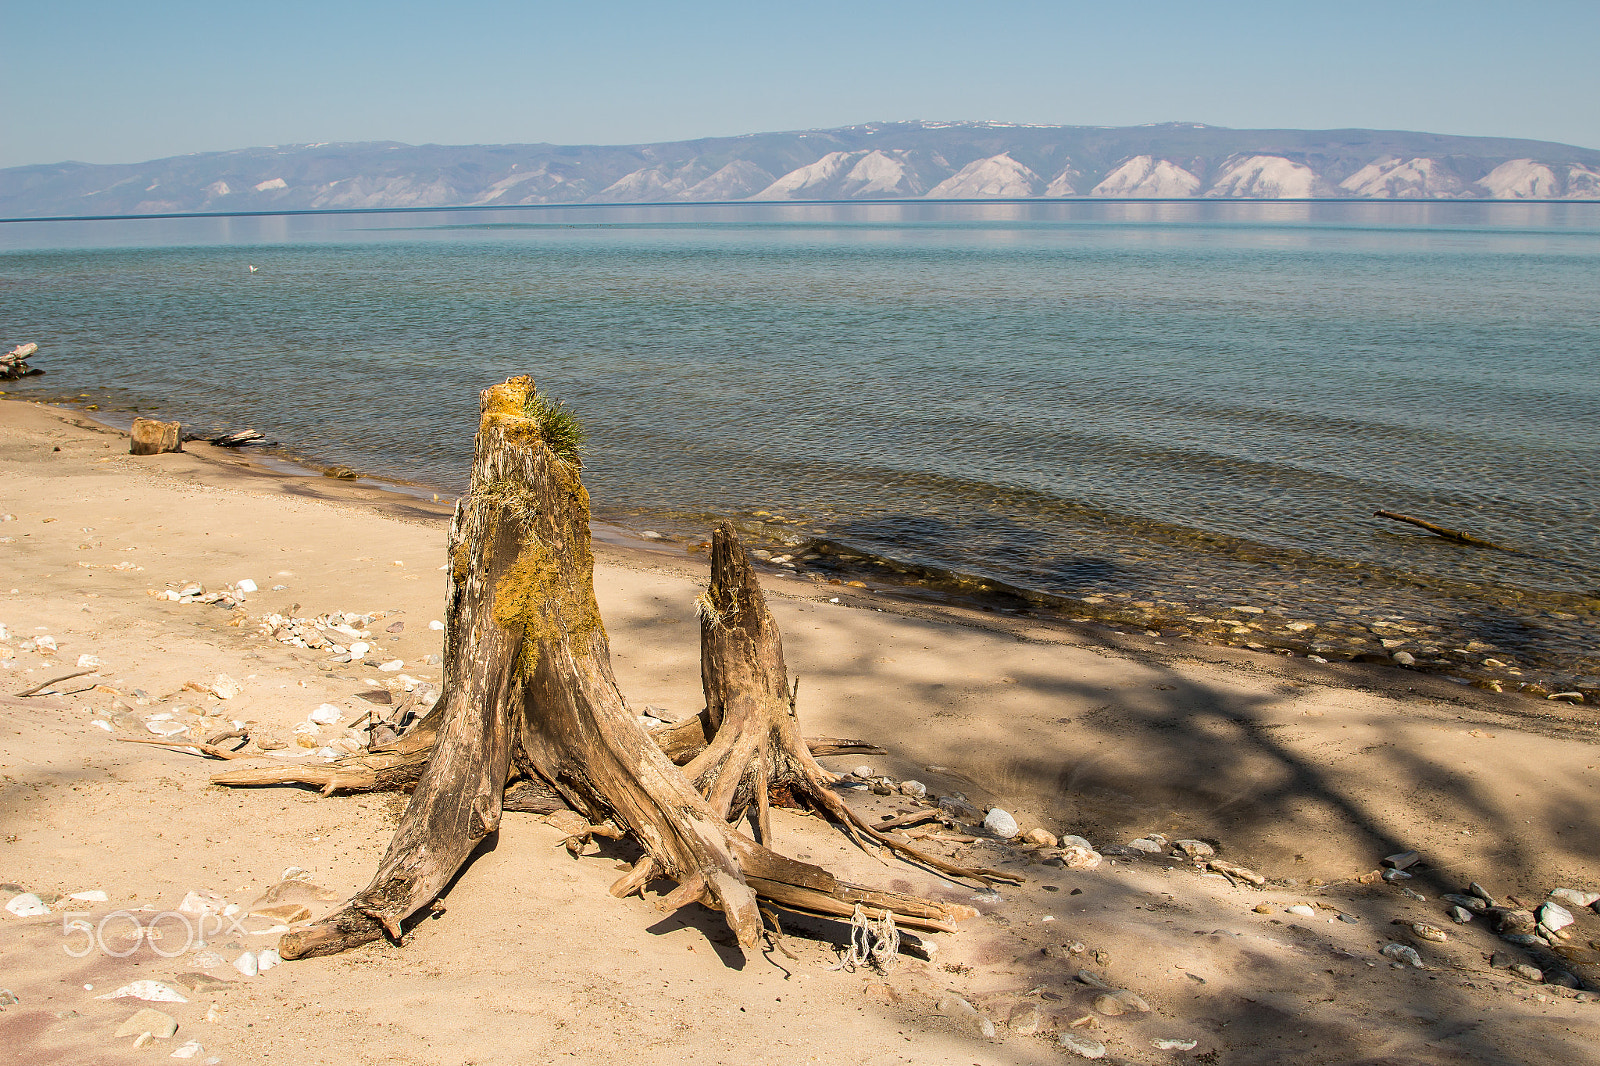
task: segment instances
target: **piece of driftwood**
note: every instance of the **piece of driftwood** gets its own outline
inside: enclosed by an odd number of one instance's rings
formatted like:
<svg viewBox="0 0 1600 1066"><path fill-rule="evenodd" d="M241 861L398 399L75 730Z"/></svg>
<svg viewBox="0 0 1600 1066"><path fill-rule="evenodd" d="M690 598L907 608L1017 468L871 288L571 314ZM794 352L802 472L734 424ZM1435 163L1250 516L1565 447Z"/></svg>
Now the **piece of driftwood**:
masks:
<svg viewBox="0 0 1600 1066"><path fill-rule="evenodd" d="M1478 537L1469 532L1451 529L1417 518L1385 510L1376 510L1373 515L1416 526L1444 539L1464 545L1504 551L1510 550L1500 545Z"/></svg>
<svg viewBox="0 0 1600 1066"><path fill-rule="evenodd" d="M133 421L130 433L130 455L153 455L182 451L181 425L178 421L168 422L136 417Z"/></svg>
<svg viewBox="0 0 1600 1066"><path fill-rule="evenodd" d="M14 380L24 377L39 375L45 372L41 369L32 367L27 363L28 358L36 353L39 347L36 343L29 342L15 346L11 351L0 356L0 380Z"/></svg>
<svg viewBox="0 0 1600 1066"><path fill-rule="evenodd" d="M96 669L86 669L53 678L24 691L15 693L15 697L28 697L40 693L61 681L96 673Z"/></svg>
<svg viewBox="0 0 1600 1066"><path fill-rule="evenodd" d="M497 829L509 797L522 809L543 809L558 799L589 828L570 837L627 835L643 850L643 857L611 889L622 897L663 878L677 884L657 905L670 910L698 901L720 911L742 948L755 949L763 932L758 898L817 914L848 915L858 906L920 928L948 929L972 909L842 882L822 868L782 856L729 824L736 808L764 810L773 795L817 804L861 840L875 836L842 807L799 736L774 630L765 612L742 548L724 537L721 572L739 579L709 593L717 645L701 667L709 698L702 750L681 770L626 706L612 672L609 647L594 595L588 505L565 411L537 394L528 378L514 378L483 393L470 490L458 503L449 541L450 591L446 609L444 684L439 704L415 729L385 748L294 773L326 790L415 784L412 799L370 885L325 919L285 935L279 946L285 959L329 954L385 936L400 938L403 921L430 906L484 838ZM277 783L282 769L233 771L213 779L222 784ZM777 649L776 664L750 661L767 648ZM771 829L758 813L759 836L770 842Z"/></svg>

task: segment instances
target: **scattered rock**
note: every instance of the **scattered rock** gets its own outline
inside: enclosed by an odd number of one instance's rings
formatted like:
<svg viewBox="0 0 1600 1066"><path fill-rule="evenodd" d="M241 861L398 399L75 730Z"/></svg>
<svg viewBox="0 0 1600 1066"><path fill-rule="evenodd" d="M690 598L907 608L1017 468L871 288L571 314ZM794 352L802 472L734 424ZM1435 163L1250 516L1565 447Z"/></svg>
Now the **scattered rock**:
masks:
<svg viewBox="0 0 1600 1066"><path fill-rule="evenodd" d="M204 1047L196 1041L191 1040L181 1045L175 1049L170 1057L184 1059L195 1058L204 1053Z"/></svg>
<svg viewBox="0 0 1600 1066"><path fill-rule="evenodd" d="M1528 910L1510 908L1490 907L1488 913L1495 926L1496 931L1503 935L1528 935L1533 933L1538 923L1534 914Z"/></svg>
<svg viewBox="0 0 1600 1066"><path fill-rule="evenodd" d="M116 1030L114 1034L118 1039L147 1033L157 1039L169 1039L177 1032L178 1022L169 1015L152 1008L144 1008L135 1013Z"/></svg>
<svg viewBox="0 0 1600 1066"><path fill-rule="evenodd" d="M338 724L342 717L342 713L339 708L331 704L324 703L308 714L307 721L321 725L331 725Z"/></svg>
<svg viewBox="0 0 1600 1066"><path fill-rule="evenodd" d="M234 968L245 977L256 977L259 972L258 960L256 954L251 951L244 951L233 963Z"/></svg>
<svg viewBox="0 0 1600 1066"><path fill-rule="evenodd" d="M219 699L226 700L234 698L242 693L242 687L240 683L226 674L218 674L210 684L208 691Z"/></svg>
<svg viewBox="0 0 1600 1066"><path fill-rule="evenodd" d="M901 794L918 799L924 798L927 794L927 786L921 782L914 780L908 780L900 783L899 788Z"/></svg>
<svg viewBox="0 0 1600 1066"><path fill-rule="evenodd" d="M1383 956L1399 962L1407 964L1419 969L1424 968L1424 964L1420 956L1415 949L1407 945L1392 942L1383 946L1380 952Z"/></svg>
<svg viewBox="0 0 1600 1066"><path fill-rule="evenodd" d="M1550 893L1550 898L1570 907L1580 908L1593 906L1600 901L1600 892L1565 888L1557 888Z"/></svg>
<svg viewBox="0 0 1600 1066"><path fill-rule="evenodd" d="M1074 869L1094 869L1101 863L1101 855L1091 848L1078 844L1070 844L1062 849L1059 857L1063 866Z"/></svg>
<svg viewBox="0 0 1600 1066"><path fill-rule="evenodd" d="M137 980L114 991L94 998L101 1000L109 1000L121 998L134 998L149 1002L162 1002L185 1003L189 1002L187 996L168 985L154 980Z"/></svg>
<svg viewBox="0 0 1600 1066"><path fill-rule="evenodd" d="M12 991L6 988L0 988L0 1009L18 1004L20 1001L19 997Z"/></svg>
<svg viewBox="0 0 1600 1066"><path fill-rule="evenodd" d="M941 1015L965 1022L986 1038L993 1039L996 1034L992 1020L959 995L947 993L937 1001L936 1010Z"/></svg>
<svg viewBox="0 0 1600 1066"><path fill-rule="evenodd" d="M1544 978L1543 971L1531 965L1520 963L1516 963L1508 967L1509 971L1516 976L1531 983L1542 983Z"/></svg>
<svg viewBox="0 0 1600 1066"><path fill-rule="evenodd" d="M282 959L277 949L267 949L260 952L257 956L257 964L258 972L265 972L282 963Z"/></svg>
<svg viewBox="0 0 1600 1066"><path fill-rule="evenodd" d="M1059 838L1042 828L1037 827L1027 831L1024 835L1024 839L1028 842L1046 847L1056 847Z"/></svg>
<svg viewBox="0 0 1600 1066"><path fill-rule="evenodd" d="M1546 902L1540 908L1537 915L1539 924L1552 931L1559 931L1573 924L1575 920L1573 914L1558 903L1552 902Z"/></svg>
<svg viewBox="0 0 1600 1066"><path fill-rule="evenodd" d="M1209 859L1215 856L1215 850L1213 846L1201 840L1188 839L1175 841L1173 847L1189 859Z"/></svg>
<svg viewBox="0 0 1600 1066"><path fill-rule="evenodd" d="M1476 914L1482 914L1486 912L1489 905L1482 899L1474 895L1446 894L1442 897L1445 901Z"/></svg>
<svg viewBox="0 0 1600 1066"><path fill-rule="evenodd" d="M1458 924L1465 924L1471 921L1474 916L1471 911L1459 905L1456 905L1451 907L1447 914Z"/></svg>
<svg viewBox="0 0 1600 1066"><path fill-rule="evenodd" d="M1140 995L1128 990L1122 989L1104 993L1096 997L1093 1005L1097 1011L1108 1016L1118 1016L1131 1013L1145 1013L1150 1011L1150 1006Z"/></svg>
<svg viewBox="0 0 1600 1066"><path fill-rule="evenodd" d="M1156 1050L1177 1051L1189 1051L1194 1049L1199 1041L1193 1040L1185 1040L1174 1038L1158 1038L1152 1040L1151 1044Z"/></svg>
<svg viewBox="0 0 1600 1066"><path fill-rule="evenodd" d="M1089 1036L1070 1030L1063 1030L1058 1034L1057 1041L1060 1047L1086 1059L1099 1059L1105 1057L1107 1050L1104 1044Z"/></svg>
<svg viewBox="0 0 1600 1066"><path fill-rule="evenodd" d="M1419 853L1414 851L1408 851L1388 856L1381 860L1381 866L1399 870L1406 870L1420 862L1421 857Z"/></svg>
<svg viewBox="0 0 1600 1066"><path fill-rule="evenodd" d="M1428 941L1441 943L1448 941L1448 936L1443 929L1424 923L1412 923L1410 927L1419 938Z"/></svg>
<svg viewBox="0 0 1600 1066"><path fill-rule="evenodd" d="M51 913L49 907L45 905L39 896L30 892L24 892L14 896L6 905L5 909L13 916L22 918L46 915Z"/></svg>
<svg viewBox="0 0 1600 1066"><path fill-rule="evenodd" d="M1478 882L1473 882L1468 885L1467 890L1467 894L1481 900L1489 907L1493 907L1497 905L1495 900Z"/></svg>
<svg viewBox="0 0 1600 1066"><path fill-rule="evenodd" d="M1010 813L999 807L990 809L984 818L982 825L985 830L998 838L1009 840L1018 834L1019 828L1015 819Z"/></svg>
<svg viewBox="0 0 1600 1066"><path fill-rule="evenodd" d="M1038 1033L1044 1023L1041 1013L1036 1005L1031 1003L1023 1003L1012 1010L1008 1023L1010 1030L1020 1035L1032 1035Z"/></svg>
<svg viewBox="0 0 1600 1066"><path fill-rule="evenodd" d="M1146 854L1161 854L1164 850L1164 840L1158 843L1154 838L1145 837L1130 841L1127 847Z"/></svg>
<svg viewBox="0 0 1600 1066"><path fill-rule="evenodd" d="M1294 904L1285 908L1285 912L1305 917L1316 917L1316 912L1314 908L1305 904Z"/></svg>

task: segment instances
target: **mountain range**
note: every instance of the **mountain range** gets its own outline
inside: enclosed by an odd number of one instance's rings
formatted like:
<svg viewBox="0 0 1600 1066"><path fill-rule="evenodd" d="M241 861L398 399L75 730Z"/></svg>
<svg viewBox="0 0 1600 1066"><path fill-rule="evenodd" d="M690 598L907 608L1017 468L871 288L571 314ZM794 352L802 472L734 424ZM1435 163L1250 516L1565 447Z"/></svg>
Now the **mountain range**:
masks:
<svg viewBox="0 0 1600 1066"><path fill-rule="evenodd" d="M447 146L377 142L292 145L194 154L132 164L61 163L0 169L0 218L555 204L822 200L1124 198L1600 200L1600 151L1550 142L1376 130L1239 130L1182 122L1118 128L917 121L623 146L495 145Z"/></svg>

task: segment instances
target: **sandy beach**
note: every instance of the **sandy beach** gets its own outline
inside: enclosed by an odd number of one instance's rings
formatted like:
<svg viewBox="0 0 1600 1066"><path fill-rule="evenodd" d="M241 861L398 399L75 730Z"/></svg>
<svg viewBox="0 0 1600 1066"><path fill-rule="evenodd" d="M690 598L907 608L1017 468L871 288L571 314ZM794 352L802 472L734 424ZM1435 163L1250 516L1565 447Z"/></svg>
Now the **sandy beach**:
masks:
<svg viewBox="0 0 1600 1066"><path fill-rule="evenodd" d="M862 882L969 903L980 909L927 960L905 957L882 972L835 968L845 927L818 921L783 940L789 951L742 959L717 915L696 906L664 915L648 900L611 898L619 857L599 846L570 858L557 828L513 813L446 893L444 913L405 938L245 977L232 963L276 943L275 920L247 915L277 885L326 910L367 884L397 822L405 797L213 787L221 761L123 741L187 724L193 737L244 725L259 759L315 758L375 703L356 695L438 683L449 505L262 467L217 448L132 458L124 435L60 408L0 401L0 875L6 900L33 893L47 913L0 915L0 1056L17 1063L149 1063L195 1043L194 1061L358 1063L1036 1063L1076 1058L1061 1036L1103 1044L1105 1061L1133 1063L1574 1063L1600 1060L1600 916L1580 906L1550 945L1504 940L1484 915L1458 924L1442 897L1474 882L1511 908L1538 909L1553 889L1600 890L1600 730L1592 707L1487 692L1386 665L1332 664L895 600L862 590L763 573L810 734L867 738L889 754L829 760L1012 812L1022 829L1085 836L1104 856L1091 870L1054 865L1055 849L987 839L941 844L949 855L1015 872L1023 882L991 894L857 851L819 820L778 812L777 848ZM705 557L624 537L597 543L596 585L622 691L631 705L683 718L701 708L696 600L705 580ZM265 635L262 617L365 616L367 659L341 663ZM1261 886L1170 854L1117 854L1148 836L1205 842L1219 860L1260 873ZM177 1033L143 1043L115 1033L142 1007L169 1013ZM166 598L192 582L216 592L253 583L236 608ZM163 981L187 1002L102 998L136 981ZM885 816L917 808L909 798L851 790L850 804ZM1398 881L1375 876L1385 857L1414 850L1422 858ZM1103 1010L1105 990L1127 990L1150 1009ZM307 716L327 704L337 723L306 731ZM1414 949L1420 968L1380 952L1391 943ZM194 936L169 914L186 914L210 933Z"/></svg>

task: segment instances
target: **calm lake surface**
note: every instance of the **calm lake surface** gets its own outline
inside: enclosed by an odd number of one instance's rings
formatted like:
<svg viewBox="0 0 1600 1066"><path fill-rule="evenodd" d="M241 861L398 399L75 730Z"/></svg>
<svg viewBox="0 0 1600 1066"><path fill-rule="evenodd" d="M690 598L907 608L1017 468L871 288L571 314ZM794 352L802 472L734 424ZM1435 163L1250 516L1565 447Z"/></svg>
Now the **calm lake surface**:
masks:
<svg viewBox="0 0 1600 1066"><path fill-rule="evenodd" d="M304 457L453 492L465 486L479 388L522 372L575 409L592 431L585 469L598 517L693 540L728 516L819 575L986 595L997 609L1030 609L1338 658L1409 653L1419 666L1509 687L1535 678L1551 691L1600 680L1594 624L1600 612L1600 205L1487 203L1034 203L789 204L517 209L0 224L0 343L39 342L44 377L2 385L11 393L180 419L201 429L257 427ZM1470 530L1515 551L1464 548L1371 515L1379 507Z"/></svg>

